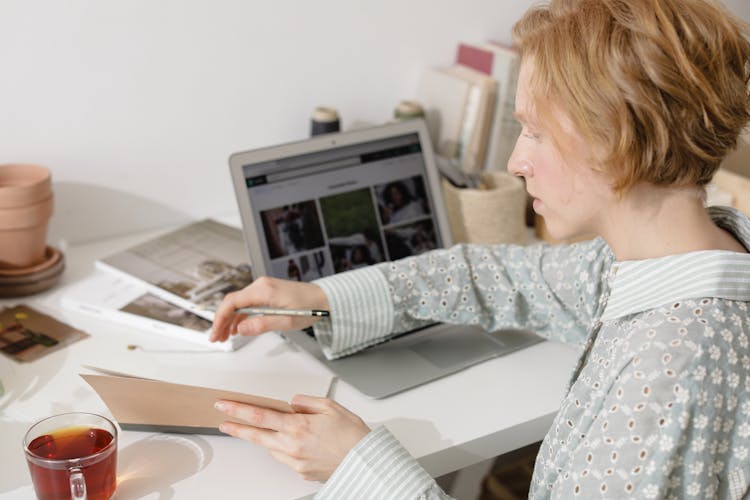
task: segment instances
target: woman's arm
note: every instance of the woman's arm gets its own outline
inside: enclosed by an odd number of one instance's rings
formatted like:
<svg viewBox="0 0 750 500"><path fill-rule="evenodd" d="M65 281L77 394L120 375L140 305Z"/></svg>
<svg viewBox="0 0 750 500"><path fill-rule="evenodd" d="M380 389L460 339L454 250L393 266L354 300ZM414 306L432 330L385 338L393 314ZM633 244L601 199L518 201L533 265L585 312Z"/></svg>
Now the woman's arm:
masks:
<svg viewBox="0 0 750 500"><path fill-rule="evenodd" d="M460 245L315 281L328 297L331 310L330 320L319 321L313 328L328 358L341 357L382 341L392 335L435 322L479 325L490 331L505 328L527 328L547 338L575 344L582 343L593 322L601 313L608 288L607 277L614 258L602 239L569 245L536 245L528 246L504 245Z"/></svg>

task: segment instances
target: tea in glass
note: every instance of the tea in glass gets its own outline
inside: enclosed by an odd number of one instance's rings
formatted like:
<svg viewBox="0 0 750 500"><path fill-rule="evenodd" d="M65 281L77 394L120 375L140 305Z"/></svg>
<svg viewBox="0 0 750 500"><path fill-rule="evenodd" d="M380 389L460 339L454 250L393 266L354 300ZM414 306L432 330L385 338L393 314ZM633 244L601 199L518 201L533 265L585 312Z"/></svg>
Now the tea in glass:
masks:
<svg viewBox="0 0 750 500"><path fill-rule="evenodd" d="M113 423L102 416L86 413L68 413L47 418L31 427L24 438L24 447L29 468L37 497L42 500L64 499L83 500L107 500L113 497L116 489L116 468L117 430Z"/></svg>

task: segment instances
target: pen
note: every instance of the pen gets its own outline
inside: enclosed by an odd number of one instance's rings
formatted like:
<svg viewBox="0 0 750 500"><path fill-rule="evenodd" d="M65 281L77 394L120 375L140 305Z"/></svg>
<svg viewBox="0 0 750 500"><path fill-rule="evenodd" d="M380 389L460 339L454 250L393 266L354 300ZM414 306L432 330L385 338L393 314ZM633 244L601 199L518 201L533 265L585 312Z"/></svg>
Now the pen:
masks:
<svg viewBox="0 0 750 500"><path fill-rule="evenodd" d="M301 316L307 316L326 317L330 316L330 312L327 310L320 310L316 309L310 310L286 309L277 308L255 307L246 307L242 308L235 309L235 313L262 315L278 315Z"/></svg>

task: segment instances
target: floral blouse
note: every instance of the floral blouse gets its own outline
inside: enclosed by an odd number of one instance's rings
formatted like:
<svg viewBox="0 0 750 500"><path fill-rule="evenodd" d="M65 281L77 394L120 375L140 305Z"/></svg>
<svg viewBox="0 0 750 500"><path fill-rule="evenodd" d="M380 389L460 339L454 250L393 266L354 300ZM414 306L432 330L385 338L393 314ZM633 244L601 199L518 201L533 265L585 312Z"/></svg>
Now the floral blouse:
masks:
<svg viewBox="0 0 750 500"><path fill-rule="evenodd" d="M576 345L580 356L558 413L543 442L537 458L530 491L530 498L743 498L750 494L750 315L750 254L721 251L703 251L645 260L617 262L603 239L569 245L493 246L461 245L318 280L330 300L331 318L317 323L315 333L329 358L350 354L397 333L430 322L477 324L489 330L511 327L528 328L549 339ZM318 494L317 498L438 499L449 498L385 428L377 427L353 448ZM708 210L716 223L750 248L750 220L734 209L714 207Z"/></svg>

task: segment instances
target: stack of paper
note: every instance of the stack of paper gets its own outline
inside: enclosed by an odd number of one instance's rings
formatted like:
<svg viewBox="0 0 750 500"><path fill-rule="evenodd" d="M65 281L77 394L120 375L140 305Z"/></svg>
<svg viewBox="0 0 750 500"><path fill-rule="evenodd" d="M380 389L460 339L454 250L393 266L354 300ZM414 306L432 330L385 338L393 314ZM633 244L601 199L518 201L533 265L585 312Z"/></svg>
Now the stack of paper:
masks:
<svg viewBox="0 0 750 500"><path fill-rule="evenodd" d="M215 349L232 350L247 342L247 338L233 337L225 343L208 343L214 311L226 293L243 288L249 284L253 278L247 259L241 230L208 219L193 223L166 234L121 251L97 261L97 272L66 290L62 297L63 305L77 311L124 323L147 332L166 335L177 340L184 340Z"/></svg>

